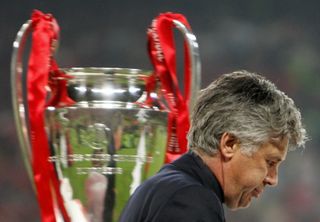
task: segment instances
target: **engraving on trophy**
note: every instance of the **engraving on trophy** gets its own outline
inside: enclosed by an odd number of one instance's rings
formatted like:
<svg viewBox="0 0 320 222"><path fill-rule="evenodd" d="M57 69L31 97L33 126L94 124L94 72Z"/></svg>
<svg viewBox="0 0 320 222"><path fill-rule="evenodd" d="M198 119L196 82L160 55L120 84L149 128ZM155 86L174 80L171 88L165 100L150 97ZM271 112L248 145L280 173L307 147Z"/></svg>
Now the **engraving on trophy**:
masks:
<svg viewBox="0 0 320 222"><path fill-rule="evenodd" d="M107 161L124 162L138 162L136 161L143 163L152 163L153 159L152 157L143 155L122 155L114 154L116 155L102 154L72 154L68 155L57 155L49 157L49 162L57 162L67 159L65 160L73 162L92 161L102 161L109 162Z"/></svg>
<svg viewBox="0 0 320 222"><path fill-rule="evenodd" d="M121 174L123 173L123 169L122 168L114 167L83 167L81 168L77 168L77 174L81 175L86 174L90 174L88 173L94 172L99 173L105 175Z"/></svg>
<svg viewBox="0 0 320 222"><path fill-rule="evenodd" d="M78 133L79 139L79 143L82 144L82 143L89 146L90 147L95 150L106 149L106 148L109 144L108 138L110 137L111 130L105 124L101 123L95 123L92 125L90 125L86 128L78 126L80 127L76 128L80 131Z"/></svg>

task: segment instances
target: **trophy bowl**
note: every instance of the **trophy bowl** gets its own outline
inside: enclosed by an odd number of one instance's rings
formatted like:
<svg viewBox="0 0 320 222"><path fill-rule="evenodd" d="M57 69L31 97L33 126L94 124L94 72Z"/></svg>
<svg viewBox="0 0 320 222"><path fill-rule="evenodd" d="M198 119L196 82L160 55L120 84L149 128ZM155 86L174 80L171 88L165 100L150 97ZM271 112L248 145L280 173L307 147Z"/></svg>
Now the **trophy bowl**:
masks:
<svg viewBox="0 0 320 222"><path fill-rule="evenodd" d="M112 221L112 218L118 218L128 198L139 184L144 180L157 172L163 164L166 145L167 116L168 111L159 105L156 92L148 92L152 97L153 103L148 106L144 104L147 97L144 80L151 74L143 70L133 69L109 68L72 68L61 70L73 78L59 79L55 81L67 81L67 88L68 96L76 103L63 107L48 107L46 113L46 123L51 155L49 161L53 162L59 179L62 183L61 193L64 198L67 211L74 212L75 217L82 215L90 221Z"/></svg>

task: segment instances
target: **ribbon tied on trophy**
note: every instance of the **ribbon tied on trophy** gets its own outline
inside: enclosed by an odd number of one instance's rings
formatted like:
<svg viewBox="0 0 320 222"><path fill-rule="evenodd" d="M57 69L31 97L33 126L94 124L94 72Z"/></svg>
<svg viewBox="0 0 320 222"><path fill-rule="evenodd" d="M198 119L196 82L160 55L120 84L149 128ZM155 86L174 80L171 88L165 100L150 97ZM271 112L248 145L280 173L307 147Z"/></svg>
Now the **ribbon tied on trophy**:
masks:
<svg viewBox="0 0 320 222"><path fill-rule="evenodd" d="M147 33L148 37L148 49L151 60L154 67L154 78L159 79L161 83L161 89L169 108L168 130L167 147L166 158L165 160L168 164L187 151L187 141L186 137L189 126L189 114L190 88L191 74L190 57L187 43L184 42L185 51L184 60L185 58L184 75L184 91L183 95L179 87L176 69L176 51L174 43L174 36L173 29L175 26L174 21L178 21L185 25L190 30L190 26L184 15L173 13L163 13L153 20L150 28L149 28Z"/></svg>
<svg viewBox="0 0 320 222"><path fill-rule="evenodd" d="M68 221L67 213L63 203L63 199L59 192L60 184L53 167L52 163L48 162L49 155L48 140L45 130L44 113L47 106L47 87L49 83L49 78L56 77L63 74L59 72L53 57L54 48L59 36L59 27L52 15L43 13L35 9L32 15L32 44L29 59L27 78L27 97L29 113L30 134L32 150L32 166L37 193L38 200L41 207L41 211L42 221L55 221L53 204L55 200L66 221ZM56 105L61 102L72 103L71 99L68 98L62 85L60 85L61 90L56 89L53 93L50 103L56 103ZM56 196L53 196L51 189L54 189Z"/></svg>

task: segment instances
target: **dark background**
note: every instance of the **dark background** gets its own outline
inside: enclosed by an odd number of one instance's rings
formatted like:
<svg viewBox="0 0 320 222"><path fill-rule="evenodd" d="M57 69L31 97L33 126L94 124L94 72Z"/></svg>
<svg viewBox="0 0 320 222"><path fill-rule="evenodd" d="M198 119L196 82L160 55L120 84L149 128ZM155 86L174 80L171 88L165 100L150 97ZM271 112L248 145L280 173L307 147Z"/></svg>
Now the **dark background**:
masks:
<svg viewBox="0 0 320 222"><path fill-rule="evenodd" d="M298 150L290 153L280 172L280 182L276 189L268 189L260 200L254 202L249 209L232 212L226 210L228 221L283 222L320 222L320 212L319 159L320 131L320 46L319 42L320 34L320 2L315 0L306 1L280 0L259 1L255 0L234 1L230 0L193 0L157 0L132 1L128 0L103 0L81 1L77 0L57 1L29 1L7 0L2 2L0 9L0 135L0 221L39 221L39 211L35 197L24 167L15 131L12 113L10 87L10 61L12 49L12 43L19 28L30 16L33 9L39 9L46 13L51 12L57 20L61 29L61 40L57 59L60 67L87 66L123 67L151 69L146 49L146 30L152 19L161 12L169 11L182 13L186 16L199 42L202 65L202 87L206 86L223 73L244 69L262 74L276 83L277 86L295 100L302 113L304 123L311 139L307 144L305 150Z"/></svg>

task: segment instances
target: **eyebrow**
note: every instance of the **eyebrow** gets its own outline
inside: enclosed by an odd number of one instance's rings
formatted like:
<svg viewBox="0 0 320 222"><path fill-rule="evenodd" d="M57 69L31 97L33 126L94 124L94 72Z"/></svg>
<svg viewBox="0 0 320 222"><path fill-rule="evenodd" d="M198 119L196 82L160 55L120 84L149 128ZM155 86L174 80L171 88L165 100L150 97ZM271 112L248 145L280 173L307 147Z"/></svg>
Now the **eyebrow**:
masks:
<svg viewBox="0 0 320 222"><path fill-rule="evenodd" d="M279 157L275 157L271 159L277 160L275 161L277 162L281 162L285 159L277 158Z"/></svg>
<svg viewBox="0 0 320 222"><path fill-rule="evenodd" d="M271 138L269 142L280 150L284 148L281 143L282 143L283 138ZM288 144L285 145L288 146Z"/></svg>
<svg viewBox="0 0 320 222"><path fill-rule="evenodd" d="M282 162L286 159L284 157L283 159L277 156L275 156L271 154L271 155L268 156L268 158L270 158L274 161L278 162Z"/></svg>
<svg viewBox="0 0 320 222"><path fill-rule="evenodd" d="M273 139L269 141L271 144L279 149L280 149L284 148L281 146L281 141L280 141L277 139Z"/></svg>

